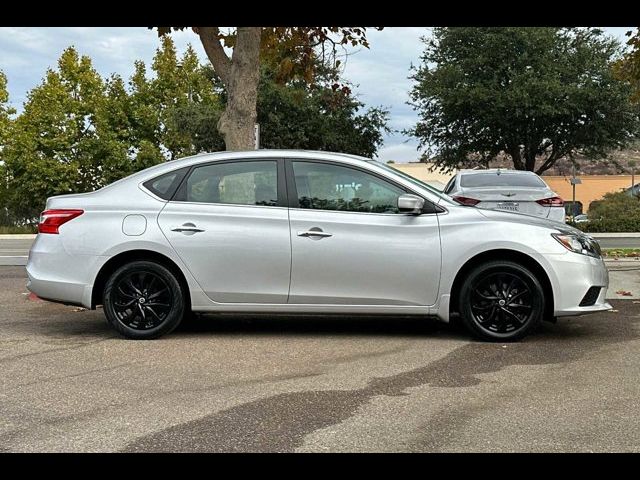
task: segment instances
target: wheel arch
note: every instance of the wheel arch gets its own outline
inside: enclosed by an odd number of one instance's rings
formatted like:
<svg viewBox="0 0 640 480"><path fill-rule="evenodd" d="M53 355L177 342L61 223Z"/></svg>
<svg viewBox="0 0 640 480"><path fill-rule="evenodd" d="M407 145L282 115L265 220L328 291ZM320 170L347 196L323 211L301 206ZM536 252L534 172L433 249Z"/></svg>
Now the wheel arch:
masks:
<svg viewBox="0 0 640 480"><path fill-rule="evenodd" d="M545 306L544 319L553 321L554 303L554 297L552 284L548 274L539 262L532 257L519 251L507 249L495 249L480 253L470 258L458 271L456 275L450 291L451 295L449 306L449 314L459 314L458 307L460 289L463 281L471 270L477 266L488 261L501 260L509 260L520 264L528 268L536 277L541 283L545 297Z"/></svg>
<svg viewBox="0 0 640 480"><path fill-rule="evenodd" d="M149 250L140 249L136 249L119 253L108 260L100 269L93 284L91 298L91 308L94 310L97 305L102 304L104 288L109 276L119 268L129 262L143 260L152 261L164 266L174 274L184 292L185 310L191 309L191 299L190 290L185 275L177 264L170 258L160 253Z"/></svg>

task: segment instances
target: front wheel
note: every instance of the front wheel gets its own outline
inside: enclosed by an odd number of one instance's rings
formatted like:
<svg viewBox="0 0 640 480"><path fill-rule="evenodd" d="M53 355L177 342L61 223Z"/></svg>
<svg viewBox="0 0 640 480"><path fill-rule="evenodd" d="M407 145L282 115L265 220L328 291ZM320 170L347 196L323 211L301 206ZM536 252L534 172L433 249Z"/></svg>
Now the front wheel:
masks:
<svg viewBox="0 0 640 480"><path fill-rule="evenodd" d="M544 293L540 282L532 272L520 264L508 261L492 261L480 265L470 272L462 286L460 294L460 310L464 324L474 335L484 340L499 341L514 341L523 337L537 328L542 320L544 312Z"/></svg>
<svg viewBox="0 0 640 480"><path fill-rule="evenodd" d="M185 306L184 293L179 283L172 272L165 267L157 263L149 261L135 261L121 267L112 274L106 283L104 291L104 310L107 320L114 329L127 338L136 339L154 339L171 332L177 327L183 318Z"/></svg>

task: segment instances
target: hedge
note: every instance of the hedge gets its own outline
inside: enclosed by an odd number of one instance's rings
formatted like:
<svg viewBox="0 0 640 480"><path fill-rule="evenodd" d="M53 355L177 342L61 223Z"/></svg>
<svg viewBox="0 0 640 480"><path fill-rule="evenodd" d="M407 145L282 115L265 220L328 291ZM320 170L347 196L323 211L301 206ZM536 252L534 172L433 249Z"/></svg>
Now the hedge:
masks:
<svg viewBox="0 0 640 480"><path fill-rule="evenodd" d="M611 233L636 232L640 232L640 218L630 218L626 219L616 218L608 219L592 220L588 222L573 223L567 222L571 225L583 231L591 233L600 233L604 232Z"/></svg>

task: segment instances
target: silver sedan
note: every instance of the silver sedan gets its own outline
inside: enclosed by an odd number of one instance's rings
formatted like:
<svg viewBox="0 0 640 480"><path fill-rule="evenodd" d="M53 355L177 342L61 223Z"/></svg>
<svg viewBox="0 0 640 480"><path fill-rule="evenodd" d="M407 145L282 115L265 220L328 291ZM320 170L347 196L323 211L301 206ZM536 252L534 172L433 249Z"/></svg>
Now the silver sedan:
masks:
<svg viewBox="0 0 640 480"><path fill-rule="evenodd" d="M460 203L480 208L493 209L536 216L564 223L565 217L564 200L547 185L542 178L533 172L503 169L488 169L484 170L462 170L451 179L443 191Z"/></svg>
<svg viewBox="0 0 640 480"><path fill-rule="evenodd" d="M575 229L542 219L461 205L429 186L382 163L350 155L323 152L262 150L199 155L165 163L134 174L92 193L65 195L49 198L28 261L28 288L41 298L94 308L102 303L108 322L126 338L151 339L171 332L189 312L268 312L414 315L436 317L445 322L457 316L479 338L498 341L517 340L533 330L544 320L611 309L605 298L609 278L596 241Z"/></svg>

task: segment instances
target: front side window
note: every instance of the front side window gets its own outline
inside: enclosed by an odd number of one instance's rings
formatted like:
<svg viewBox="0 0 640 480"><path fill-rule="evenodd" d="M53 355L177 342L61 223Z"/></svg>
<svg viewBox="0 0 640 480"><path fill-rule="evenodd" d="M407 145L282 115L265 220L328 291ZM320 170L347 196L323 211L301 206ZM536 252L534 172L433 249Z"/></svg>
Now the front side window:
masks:
<svg viewBox="0 0 640 480"><path fill-rule="evenodd" d="M236 162L210 164L195 168L181 187L176 199L182 201L204 203L212 203L265 206L277 206L278 202L277 185L277 161L240 161Z"/></svg>
<svg viewBox="0 0 640 480"><path fill-rule="evenodd" d="M402 189L375 176L357 169L330 164L292 161L298 198L299 208L370 213L399 213L398 206L398 197L406 192Z"/></svg>

